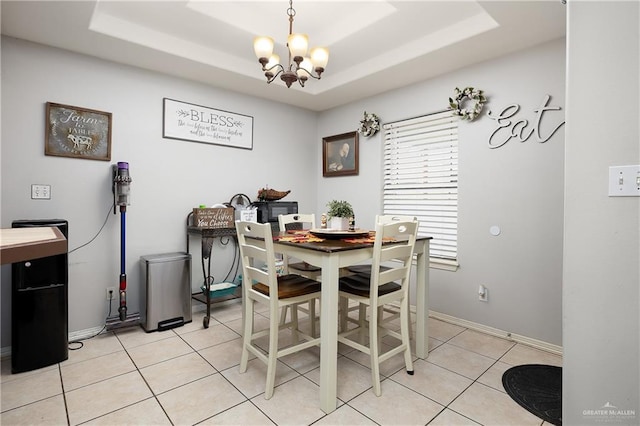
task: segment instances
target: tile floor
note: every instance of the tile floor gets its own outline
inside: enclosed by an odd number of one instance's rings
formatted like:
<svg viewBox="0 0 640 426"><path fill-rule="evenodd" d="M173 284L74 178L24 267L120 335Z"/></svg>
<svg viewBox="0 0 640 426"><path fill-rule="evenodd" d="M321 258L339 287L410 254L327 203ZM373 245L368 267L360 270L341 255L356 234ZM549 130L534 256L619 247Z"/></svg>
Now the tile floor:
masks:
<svg viewBox="0 0 640 426"><path fill-rule="evenodd" d="M544 425L542 421L517 405L505 392L501 383L502 373L511 366L527 363L561 365L562 360L559 356L433 319L429 321L430 349L428 360L415 360L413 377L406 374L401 354L383 363L382 397L375 397L372 391L368 357L341 345L338 363L338 409L329 415L319 410L319 348L314 348L279 360L274 395L269 401L264 399L265 365L254 358L245 374L239 374L241 312L239 300L212 305L210 326L205 330L202 325L203 312L195 313L191 323L169 331L148 333L137 327L106 333L84 341L82 348L69 351L69 359L53 366L20 374L10 374L10 359L2 359L0 425L11 425L346 425Z"/></svg>

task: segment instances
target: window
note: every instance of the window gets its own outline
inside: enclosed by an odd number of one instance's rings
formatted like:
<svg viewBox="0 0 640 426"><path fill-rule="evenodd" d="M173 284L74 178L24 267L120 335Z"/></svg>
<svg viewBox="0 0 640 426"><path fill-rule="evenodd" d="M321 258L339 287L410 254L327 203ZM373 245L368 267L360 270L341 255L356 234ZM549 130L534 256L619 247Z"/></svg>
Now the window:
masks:
<svg viewBox="0 0 640 426"><path fill-rule="evenodd" d="M420 222L419 234L432 236L430 252L432 266L455 269L457 265L457 205L458 183L458 143L457 120L450 111L446 111L400 121L384 124L384 157L383 208L384 214L392 214L416 216Z"/></svg>

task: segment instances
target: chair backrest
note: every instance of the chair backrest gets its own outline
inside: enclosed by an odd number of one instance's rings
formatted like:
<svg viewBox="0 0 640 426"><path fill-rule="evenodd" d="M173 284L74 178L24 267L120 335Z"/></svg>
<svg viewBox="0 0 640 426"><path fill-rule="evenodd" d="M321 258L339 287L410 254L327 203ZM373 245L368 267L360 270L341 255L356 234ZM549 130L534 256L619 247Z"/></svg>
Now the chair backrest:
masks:
<svg viewBox="0 0 640 426"><path fill-rule="evenodd" d="M414 221L418 219L414 216L402 215L376 215L375 222L375 224L382 223L384 224L396 221Z"/></svg>
<svg viewBox="0 0 640 426"><path fill-rule="evenodd" d="M261 283L269 287L269 293L277 295L278 291L277 277L275 261L275 255L270 223L261 223L242 221L236 221L236 229L242 264L243 276L243 291L247 292L251 291L252 287L255 282Z"/></svg>
<svg viewBox="0 0 640 426"><path fill-rule="evenodd" d="M403 291L408 291L412 262L418 227L418 220L410 221L392 221L388 223L377 223L375 239L373 251L373 258L371 272L371 296L376 298L378 294L377 287L381 286L388 283L395 282L399 284L403 287ZM383 262L394 261L387 264L388 268L380 269ZM382 244L392 239L393 242L386 244Z"/></svg>
<svg viewBox="0 0 640 426"><path fill-rule="evenodd" d="M278 219L280 232L287 232L287 225L292 224L300 224L301 228L299 229L304 229L315 228L315 214L300 214L297 213L293 214L282 214L278 215ZM309 224L309 227L305 227L305 224Z"/></svg>

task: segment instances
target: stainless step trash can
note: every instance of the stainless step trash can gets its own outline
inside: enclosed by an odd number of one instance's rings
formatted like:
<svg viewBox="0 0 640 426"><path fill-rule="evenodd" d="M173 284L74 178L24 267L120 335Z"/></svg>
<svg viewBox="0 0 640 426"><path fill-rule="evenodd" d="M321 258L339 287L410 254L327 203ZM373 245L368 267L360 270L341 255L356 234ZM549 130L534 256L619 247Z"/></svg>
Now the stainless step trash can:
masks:
<svg viewBox="0 0 640 426"><path fill-rule="evenodd" d="M191 254L182 252L160 254L141 256L142 277L144 284L141 299L141 324L146 332L166 330L180 326L192 321L191 295Z"/></svg>

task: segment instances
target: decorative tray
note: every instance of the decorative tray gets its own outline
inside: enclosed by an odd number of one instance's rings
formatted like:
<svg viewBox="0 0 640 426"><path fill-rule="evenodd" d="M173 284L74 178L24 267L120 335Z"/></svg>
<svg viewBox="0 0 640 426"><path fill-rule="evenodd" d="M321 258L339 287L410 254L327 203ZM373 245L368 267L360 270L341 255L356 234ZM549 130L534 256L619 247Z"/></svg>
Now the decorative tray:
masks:
<svg viewBox="0 0 640 426"><path fill-rule="evenodd" d="M314 235L328 239L333 239L354 238L368 236L369 234L369 230L361 229L357 229L353 231L345 230L338 230L327 228L329 229L310 229L309 232Z"/></svg>

